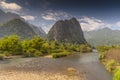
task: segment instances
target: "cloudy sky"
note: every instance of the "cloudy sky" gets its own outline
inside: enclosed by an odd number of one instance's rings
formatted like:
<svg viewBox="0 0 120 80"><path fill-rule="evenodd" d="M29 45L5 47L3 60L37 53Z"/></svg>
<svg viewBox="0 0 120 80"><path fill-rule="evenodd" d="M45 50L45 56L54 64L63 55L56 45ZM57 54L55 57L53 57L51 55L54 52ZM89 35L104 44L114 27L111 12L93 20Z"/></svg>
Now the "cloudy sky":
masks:
<svg viewBox="0 0 120 80"><path fill-rule="evenodd" d="M79 21L81 25L83 30L86 31L101 29L101 28L108 27L114 29L120 29L120 0L0 0L0 9L4 10L6 12L12 12L18 14L22 17L27 21L37 26L40 26L47 32L56 21L62 19L68 19L72 17L76 17Z"/></svg>

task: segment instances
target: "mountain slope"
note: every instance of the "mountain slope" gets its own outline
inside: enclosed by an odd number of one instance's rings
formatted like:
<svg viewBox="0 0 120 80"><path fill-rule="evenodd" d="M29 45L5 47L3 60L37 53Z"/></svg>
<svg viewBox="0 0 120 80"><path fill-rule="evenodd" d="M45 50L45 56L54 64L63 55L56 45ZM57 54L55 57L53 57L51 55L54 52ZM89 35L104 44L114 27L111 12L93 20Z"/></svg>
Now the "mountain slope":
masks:
<svg viewBox="0 0 120 80"><path fill-rule="evenodd" d="M94 46L105 45L111 45L120 44L120 31L118 30L113 30L109 28L105 28L98 30L94 31L84 32L85 37L88 43L89 43Z"/></svg>
<svg viewBox="0 0 120 80"><path fill-rule="evenodd" d="M53 40L61 42L65 42L76 43L82 44L87 43L85 39L80 25L78 21L74 18L71 18L73 19L62 21L64 20L60 20L55 23L48 33L47 37L49 40Z"/></svg>
<svg viewBox="0 0 120 80"><path fill-rule="evenodd" d="M11 35L15 34L21 37L22 38L30 38L34 36L35 35L37 34L33 31L33 30L28 24L23 21L19 19L15 19L11 20L5 23L0 25L0 37L7 36L7 35Z"/></svg>
<svg viewBox="0 0 120 80"><path fill-rule="evenodd" d="M34 32L38 35L44 38L46 38L46 34L41 27L37 27L33 25L30 25Z"/></svg>
<svg viewBox="0 0 120 80"><path fill-rule="evenodd" d="M23 20L25 20L18 15L10 12L5 13L4 11L0 10L0 23L6 22L15 18L17 18Z"/></svg>
<svg viewBox="0 0 120 80"><path fill-rule="evenodd" d="M9 26L9 25L14 25L15 24L17 26L17 24L21 24L21 23L19 23L19 22L22 22L25 23L27 26L31 27L33 30L32 31L34 31L35 34L37 35L44 38L46 37L46 33L42 29L41 27L36 27L37 26L31 25L29 23L25 22L25 20L18 15L10 12L8 12L7 13L1 10L0 10L0 22L2 24L5 23L3 26L6 26L6 25ZM15 21L18 21L18 20L15 20L16 19L22 20L18 22L18 23L17 22L15 23ZM4 33L2 30L0 30L0 33ZM0 34L0 37L3 36L3 34ZM8 28L5 29L7 31L7 30L10 30ZM16 32L16 33L19 33L19 32ZM7 33L5 33L6 35ZM6 23L6 22L8 22ZM13 22L11 23L11 22ZM13 29L14 30L14 28ZM13 19L14 19L14 20ZM11 20L11 21L10 20ZM13 21L12 21L13 20ZM13 21L14 21L14 22ZM8 24L9 23L9 24ZM17 23L17 24L16 24ZM25 25L24 25L25 26ZM23 28L24 29L24 28Z"/></svg>

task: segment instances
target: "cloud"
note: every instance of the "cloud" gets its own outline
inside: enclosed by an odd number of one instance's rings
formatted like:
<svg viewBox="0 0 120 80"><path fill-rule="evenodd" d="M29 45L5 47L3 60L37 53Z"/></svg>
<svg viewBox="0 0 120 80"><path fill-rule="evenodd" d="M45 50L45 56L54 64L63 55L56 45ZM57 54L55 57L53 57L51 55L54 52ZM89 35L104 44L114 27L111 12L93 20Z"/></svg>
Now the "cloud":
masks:
<svg viewBox="0 0 120 80"><path fill-rule="evenodd" d="M55 21L61 19L67 18L71 15L67 13L62 11L57 11L49 10L45 12L40 16L45 20L51 20Z"/></svg>
<svg viewBox="0 0 120 80"><path fill-rule="evenodd" d="M1 0L0 2L0 6L2 9L9 10L18 11L22 9L23 8L19 5L15 3L8 3L4 0Z"/></svg>
<svg viewBox="0 0 120 80"><path fill-rule="evenodd" d="M112 25L107 23L105 23L100 20L93 17L90 18L85 16L83 17L80 19L79 19L81 26L84 31L89 31L101 29L107 27L111 28Z"/></svg>
<svg viewBox="0 0 120 80"><path fill-rule="evenodd" d="M20 16L26 20L27 20L31 21L29 20L33 21L35 18L35 16L27 15L23 16Z"/></svg>
<svg viewBox="0 0 120 80"><path fill-rule="evenodd" d="M120 21L118 21L117 23L116 21L116 26L120 27Z"/></svg>

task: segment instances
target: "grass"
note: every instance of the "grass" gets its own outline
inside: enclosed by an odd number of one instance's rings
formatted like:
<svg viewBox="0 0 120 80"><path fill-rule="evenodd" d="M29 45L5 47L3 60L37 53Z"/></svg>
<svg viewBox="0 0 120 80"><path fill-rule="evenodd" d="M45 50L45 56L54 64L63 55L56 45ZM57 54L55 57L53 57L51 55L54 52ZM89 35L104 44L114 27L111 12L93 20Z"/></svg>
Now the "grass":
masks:
<svg viewBox="0 0 120 80"><path fill-rule="evenodd" d="M58 58L67 56L71 54L71 52L67 51L62 51L64 52L56 53L52 53L52 57L54 58Z"/></svg>

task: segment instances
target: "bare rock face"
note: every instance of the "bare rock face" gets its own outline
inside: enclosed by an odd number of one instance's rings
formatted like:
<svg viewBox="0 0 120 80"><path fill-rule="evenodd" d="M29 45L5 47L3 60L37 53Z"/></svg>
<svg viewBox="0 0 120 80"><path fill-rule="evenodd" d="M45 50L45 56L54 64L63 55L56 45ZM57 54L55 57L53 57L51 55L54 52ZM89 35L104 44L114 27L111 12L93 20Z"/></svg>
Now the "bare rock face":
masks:
<svg viewBox="0 0 120 80"><path fill-rule="evenodd" d="M50 40L54 40L60 42L67 42L74 43L83 44L87 43L84 37L83 32L79 23L75 18L71 18L73 19L62 21L64 20L60 20L55 23L48 33L47 38Z"/></svg>

